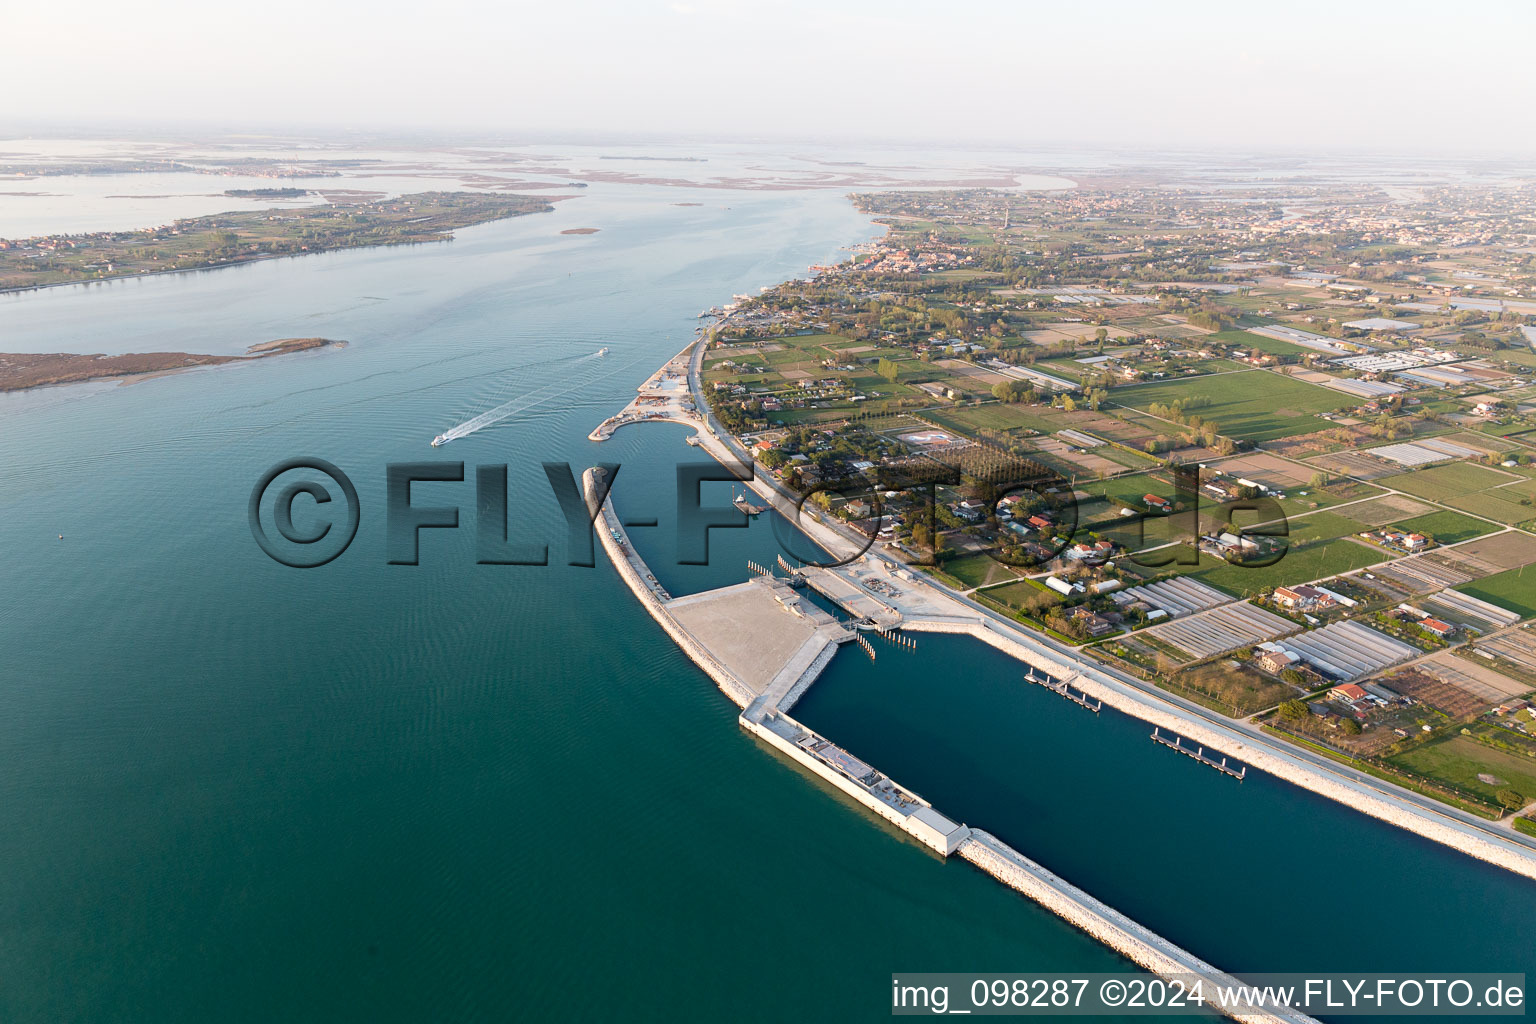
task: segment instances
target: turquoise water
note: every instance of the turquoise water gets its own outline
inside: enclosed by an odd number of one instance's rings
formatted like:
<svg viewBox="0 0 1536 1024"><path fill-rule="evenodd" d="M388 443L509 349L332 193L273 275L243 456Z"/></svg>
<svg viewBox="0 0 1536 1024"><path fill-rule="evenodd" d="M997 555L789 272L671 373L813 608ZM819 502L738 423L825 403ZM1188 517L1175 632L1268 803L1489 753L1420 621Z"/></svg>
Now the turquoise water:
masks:
<svg viewBox="0 0 1536 1024"><path fill-rule="evenodd" d="M1112 970L1124 961L962 863L942 863L740 733L733 708L652 623L608 566L570 568L541 461L621 462L615 500L626 517L657 516L635 539L675 593L733 582L778 550L769 521L713 534L711 566L673 566L675 464L700 458L676 428L627 428L601 446L584 437L692 334L696 311L799 272L878 230L832 193L730 195L597 187L553 213L467 230L452 244L324 255L204 273L0 298L4 351L236 350L276 337L324 334L350 346L118 386L89 385L0 397L0 542L7 556L0 602L0 807L0 1020L17 1021L752 1019L884 1017L891 970ZM925 638L912 656L839 656L803 706L807 719L916 789L1225 967L1398 967L1408 951L1433 968L1520 969L1529 958L1534 887L1261 778L1238 786L1148 744L1139 725L1108 714L1101 720L1011 679L1012 667L979 648ZM384 465L412 459L510 464L512 539L551 543L550 567L476 566L473 483L418 485L416 504L458 504L461 529L425 531L418 567L385 564ZM250 538L245 502L264 469L297 454L328 458L355 480L363 512L356 543L327 567L301 572L269 561ZM436 452L427 439L513 395L569 392ZM1339 885L1340 858L1368 877Z"/></svg>

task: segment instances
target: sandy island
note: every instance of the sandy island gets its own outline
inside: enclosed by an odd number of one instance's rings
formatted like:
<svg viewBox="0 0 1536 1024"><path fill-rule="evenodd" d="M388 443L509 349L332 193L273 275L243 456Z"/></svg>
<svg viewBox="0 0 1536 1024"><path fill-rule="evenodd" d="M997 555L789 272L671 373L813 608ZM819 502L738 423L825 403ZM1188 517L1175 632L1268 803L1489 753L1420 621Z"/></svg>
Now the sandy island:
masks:
<svg viewBox="0 0 1536 1024"><path fill-rule="evenodd" d="M219 365L332 346L344 346L345 342L322 338L290 338L270 341L251 346L245 355L237 356L171 352L132 353L118 355L59 353L0 353L0 392L103 379L144 379L194 367Z"/></svg>

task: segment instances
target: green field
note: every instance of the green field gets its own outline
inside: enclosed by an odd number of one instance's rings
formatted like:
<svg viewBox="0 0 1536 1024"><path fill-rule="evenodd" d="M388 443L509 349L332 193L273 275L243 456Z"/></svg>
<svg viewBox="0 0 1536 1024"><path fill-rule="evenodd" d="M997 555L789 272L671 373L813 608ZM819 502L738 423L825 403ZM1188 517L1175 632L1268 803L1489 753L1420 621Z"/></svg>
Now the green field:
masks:
<svg viewBox="0 0 1536 1024"><path fill-rule="evenodd" d="M1461 592L1518 613L1525 617L1536 615L1536 565L1510 570L1455 588Z"/></svg>
<svg viewBox="0 0 1536 1024"><path fill-rule="evenodd" d="M1536 352L1527 350L1505 349L1496 353L1494 358L1529 367L1536 367Z"/></svg>
<svg viewBox="0 0 1536 1024"><path fill-rule="evenodd" d="M1520 495L1513 493L1514 488L1498 488L1447 499L1445 503L1461 510L1511 525L1520 524L1536 518L1536 505L1521 504Z"/></svg>
<svg viewBox="0 0 1536 1024"><path fill-rule="evenodd" d="M923 414L936 423L961 433L971 434L980 429L1000 430L1031 429L1050 434L1063 426L1049 417L1047 408L1019 404L995 402L977 406L927 411Z"/></svg>
<svg viewBox="0 0 1536 1024"><path fill-rule="evenodd" d="M1227 330L1210 335L1212 339L1276 355L1305 355L1312 351L1303 347L1287 342L1266 337L1242 330Z"/></svg>
<svg viewBox="0 0 1536 1024"><path fill-rule="evenodd" d="M1176 499L1171 478L1164 474L1142 473L1084 485L1082 490L1103 496L1118 507L1123 506L1139 513L1146 510L1141 500L1143 496L1149 493L1172 500Z"/></svg>
<svg viewBox="0 0 1536 1024"><path fill-rule="evenodd" d="M1496 528L1485 522L1454 512L1445 511L1426 514L1393 524L1397 529L1424 534L1431 537L1441 544L1453 544L1492 532Z"/></svg>
<svg viewBox="0 0 1536 1024"><path fill-rule="evenodd" d="M1117 448L1111 445L1105 445L1093 450L1095 455L1129 469L1138 470L1146 470L1160 465L1155 458L1138 452Z"/></svg>
<svg viewBox="0 0 1536 1024"><path fill-rule="evenodd" d="M1508 482L1509 476L1489 468L1469 463L1452 463L1388 477L1375 482L1379 484L1417 496L1439 501L1483 490L1491 486Z"/></svg>
<svg viewBox="0 0 1536 1024"><path fill-rule="evenodd" d="M1021 580L1001 586L991 587L981 593L997 604L1014 607L1021 607L1027 597L1038 600L1041 594L1047 595L1053 603L1060 603L1062 599L1061 595L1028 581Z"/></svg>
<svg viewBox="0 0 1536 1024"><path fill-rule="evenodd" d="M1017 575L1012 569L986 554L972 554L946 560L941 567L945 573L972 588L1017 579Z"/></svg>
<svg viewBox="0 0 1536 1024"><path fill-rule="evenodd" d="M1274 565L1248 567L1231 564L1214 555L1201 553L1198 566L1173 564L1155 568L1141 567L1130 557L1116 563L1139 576L1150 577L1171 572L1192 576L1234 595L1252 594L1284 584L1294 584L1320 579L1379 563L1392 557L1390 553L1349 539L1349 535L1363 531L1363 525L1345 516L1321 512L1288 521L1288 549ZM1146 525L1144 535L1133 529L1111 530L1099 526L1100 533L1134 551L1179 539L1171 534L1172 527L1153 520ZM1147 555L1153 558L1168 552L1161 552Z"/></svg>
<svg viewBox="0 0 1536 1024"><path fill-rule="evenodd" d="M1377 482L1410 494L1436 501L1468 513L1512 525L1520 524L1536 519L1536 503L1524 504L1536 498L1536 483L1528 479L1512 480L1512 474L1472 463L1453 463L1389 477Z"/></svg>
<svg viewBox="0 0 1536 1024"><path fill-rule="evenodd" d="M1039 360L1030 367L1044 373L1071 381L1081 382L1089 375L1096 377L1102 376L1102 371L1094 366L1078 363L1074 358L1061 359Z"/></svg>
<svg viewBox="0 0 1536 1024"><path fill-rule="evenodd" d="M1345 408L1358 403L1358 399L1265 370L1251 370L1216 376L1125 387L1110 391L1111 402L1144 411L1153 404L1168 404L1198 396L1210 399L1208 404L1190 411L1204 420L1215 421L1225 436L1262 442L1317 430L1323 425L1313 414Z"/></svg>
<svg viewBox="0 0 1536 1024"><path fill-rule="evenodd" d="M1486 783L1476 777L1481 773L1490 774L1505 781L1508 786L1530 799L1536 795L1536 760L1488 747L1467 736L1456 735L1436 740L1393 757L1389 761L1421 775L1446 782L1495 800L1497 792L1506 787Z"/></svg>
<svg viewBox="0 0 1536 1024"><path fill-rule="evenodd" d="M1311 487L1290 489L1286 498L1280 501L1281 510L1288 516L1301 515L1313 510L1314 505L1320 509L1346 502L1358 501L1375 495L1386 494L1381 489L1365 483L1351 480L1335 480L1326 488L1320 489ZM1307 496L1301 496L1304 488Z"/></svg>
<svg viewBox="0 0 1536 1024"><path fill-rule="evenodd" d="M821 334L787 336L773 339L772 344L783 345L781 349L764 354L770 365L776 367L792 363L801 363L809 361L818 361L832 357L839 347L844 347L851 339L839 335Z"/></svg>
<svg viewBox="0 0 1536 1024"><path fill-rule="evenodd" d="M1382 562L1391 557L1390 553L1348 539L1349 535L1363 531L1363 525L1345 516L1323 512L1289 521L1289 548L1281 559L1272 566L1246 567L1230 564L1209 555L1202 555L1202 568L1195 573L1200 580L1234 594L1250 593L1283 585L1301 583L1343 573Z"/></svg>
<svg viewBox="0 0 1536 1024"><path fill-rule="evenodd" d="M1004 276L999 272L957 268L947 270L926 272L922 275L924 279L947 280L996 279Z"/></svg>
<svg viewBox="0 0 1536 1024"><path fill-rule="evenodd" d="M1368 527L1346 514L1323 511L1289 519L1289 535L1294 545L1315 543L1348 536L1365 531Z"/></svg>

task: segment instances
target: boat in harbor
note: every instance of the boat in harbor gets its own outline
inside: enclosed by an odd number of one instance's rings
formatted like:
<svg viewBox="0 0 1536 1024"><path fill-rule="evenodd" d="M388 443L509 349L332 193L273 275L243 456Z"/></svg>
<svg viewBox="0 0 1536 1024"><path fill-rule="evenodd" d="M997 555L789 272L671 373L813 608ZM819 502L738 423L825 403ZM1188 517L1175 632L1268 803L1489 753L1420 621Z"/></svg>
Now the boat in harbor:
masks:
<svg viewBox="0 0 1536 1024"><path fill-rule="evenodd" d="M745 489L739 495L733 487L732 504L740 511L749 516L754 517L765 511L764 507L755 505L748 500Z"/></svg>
<svg viewBox="0 0 1536 1024"><path fill-rule="evenodd" d="M430 443L432 447L437 447L446 443L451 439L445 434L438 434Z"/></svg>
<svg viewBox="0 0 1536 1024"><path fill-rule="evenodd" d="M605 356L609 354L610 350L607 346L601 348L597 351L596 355L600 357Z"/></svg>

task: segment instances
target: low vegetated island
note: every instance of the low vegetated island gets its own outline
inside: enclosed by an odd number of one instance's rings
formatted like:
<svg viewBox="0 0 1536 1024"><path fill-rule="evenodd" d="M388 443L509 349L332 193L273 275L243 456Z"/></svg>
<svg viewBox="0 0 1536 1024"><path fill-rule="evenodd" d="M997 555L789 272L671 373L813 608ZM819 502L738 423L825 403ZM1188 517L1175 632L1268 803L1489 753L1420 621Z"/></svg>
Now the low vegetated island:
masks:
<svg viewBox="0 0 1536 1024"><path fill-rule="evenodd" d="M554 209L550 199L511 194L488 195L458 192L430 192L360 203L233 212L176 221L169 225L141 230L46 236L23 239L0 239L0 291L85 282L168 272L215 268L271 258L360 247L445 241L456 229Z"/></svg>
<svg viewBox="0 0 1536 1024"><path fill-rule="evenodd" d="M309 190L300 188L288 187L275 187L271 188L241 189L224 190L224 196L242 198L297 198L307 195Z"/></svg>

